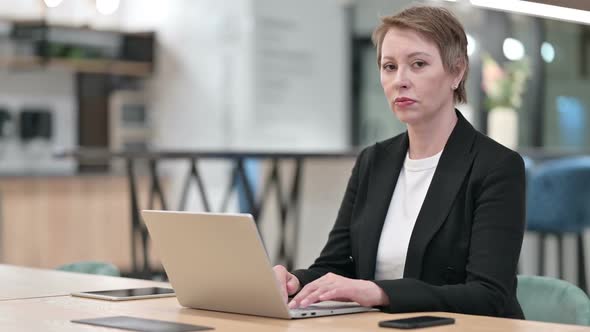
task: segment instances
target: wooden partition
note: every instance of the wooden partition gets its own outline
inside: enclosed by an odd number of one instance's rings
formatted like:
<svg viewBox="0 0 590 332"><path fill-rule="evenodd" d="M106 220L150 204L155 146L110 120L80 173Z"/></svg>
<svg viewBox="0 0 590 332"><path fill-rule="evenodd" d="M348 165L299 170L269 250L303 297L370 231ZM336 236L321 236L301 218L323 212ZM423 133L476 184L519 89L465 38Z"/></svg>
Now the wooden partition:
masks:
<svg viewBox="0 0 590 332"><path fill-rule="evenodd" d="M123 176L91 176L51 177L28 177L0 178L1 211L0 222L0 263L47 268L54 268L59 265L82 260L98 260L112 262L124 271L131 271L131 254L129 249L131 245L130 202L127 178ZM148 183L147 178L140 177L138 183L140 199L147 199ZM154 256L150 261L159 264Z"/></svg>

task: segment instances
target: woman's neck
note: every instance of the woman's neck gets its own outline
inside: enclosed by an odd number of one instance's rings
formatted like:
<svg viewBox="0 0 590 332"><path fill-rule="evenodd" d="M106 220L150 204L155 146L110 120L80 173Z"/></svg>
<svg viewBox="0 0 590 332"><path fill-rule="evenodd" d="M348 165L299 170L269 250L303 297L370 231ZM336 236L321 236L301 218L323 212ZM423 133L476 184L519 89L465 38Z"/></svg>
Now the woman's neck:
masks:
<svg viewBox="0 0 590 332"><path fill-rule="evenodd" d="M458 119L453 108L453 111L440 112L429 121L418 125L408 125L409 145L409 150L408 150L410 159L421 159L433 156L440 152L444 147L457 122Z"/></svg>

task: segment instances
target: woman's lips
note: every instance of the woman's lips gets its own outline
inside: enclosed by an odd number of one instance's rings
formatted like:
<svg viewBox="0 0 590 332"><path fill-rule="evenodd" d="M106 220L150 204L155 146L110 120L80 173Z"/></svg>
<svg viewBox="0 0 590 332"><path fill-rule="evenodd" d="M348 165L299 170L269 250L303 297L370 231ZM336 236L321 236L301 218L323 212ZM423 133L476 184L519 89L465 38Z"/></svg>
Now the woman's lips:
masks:
<svg viewBox="0 0 590 332"><path fill-rule="evenodd" d="M394 100L394 104L397 106L402 107L406 107L411 105L415 103L416 101L412 99L404 97L399 97Z"/></svg>

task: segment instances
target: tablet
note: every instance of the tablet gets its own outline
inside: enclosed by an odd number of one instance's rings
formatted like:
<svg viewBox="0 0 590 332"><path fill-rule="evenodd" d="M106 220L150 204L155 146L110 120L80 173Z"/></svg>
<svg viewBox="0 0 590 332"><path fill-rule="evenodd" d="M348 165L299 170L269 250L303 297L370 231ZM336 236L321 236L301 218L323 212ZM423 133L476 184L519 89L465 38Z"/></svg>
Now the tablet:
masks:
<svg viewBox="0 0 590 332"><path fill-rule="evenodd" d="M106 317L90 319L74 320L70 321L73 323L85 324L104 327L114 328L126 330L148 332L183 332L196 331L213 330L212 327L179 323L166 321L146 319L136 317L124 316L115 316L111 317Z"/></svg>
<svg viewBox="0 0 590 332"><path fill-rule="evenodd" d="M122 289L101 291L82 292L72 293L72 296L84 297L104 300L117 301L141 299L168 297L175 296L174 290L169 288L151 287L145 288Z"/></svg>

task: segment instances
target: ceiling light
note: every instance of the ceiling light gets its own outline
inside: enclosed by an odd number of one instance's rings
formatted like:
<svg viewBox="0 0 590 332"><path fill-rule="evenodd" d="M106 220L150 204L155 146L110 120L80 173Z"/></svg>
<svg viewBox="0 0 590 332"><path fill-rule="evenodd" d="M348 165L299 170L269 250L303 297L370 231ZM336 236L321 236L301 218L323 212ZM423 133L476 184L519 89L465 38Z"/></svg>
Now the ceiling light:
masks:
<svg viewBox="0 0 590 332"><path fill-rule="evenodd" d="M120 0L96 0L96 8L99 13L103 15L110 15L114 13L118 10L120 2Z"/></svg>
<svg viewBox="0 0 590 332"><path fill-rule="evenodd" d="M519 40L512 38L506 38L503 43L503 52L506 58L513 61L523 59L525 52L523 44Z"/></svg>
<svg viewBox="0 0 590 332"><path fill-rule="evenodd" d="M553 46L553 45L548 42L543 42L540 50L542 58L547 63L552 63L555 57L555 50Z"/></svg>
<svg viewBox="0 0 590 332"><path fill-rule="evenodd" d="M50 8L54 8L60 5L62 1L63 0L44 0L45 5Z"/></svg>
<svg viewBox="0 0 590 332"><path fill-rule="evenodd" d="M590 24L590 12L583 10L575 9L552 5L521 0L471 0L471 4L475 6L481 7L530 15L581 23Z"/></svg>

